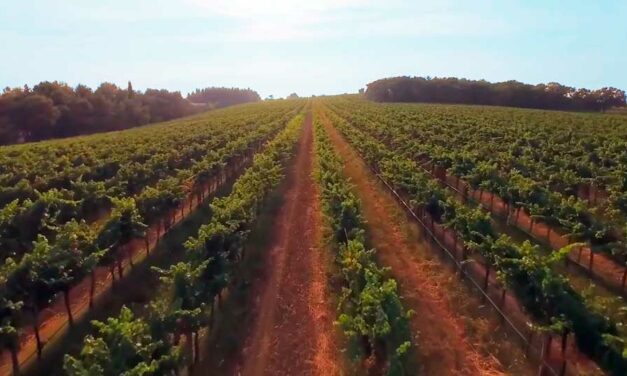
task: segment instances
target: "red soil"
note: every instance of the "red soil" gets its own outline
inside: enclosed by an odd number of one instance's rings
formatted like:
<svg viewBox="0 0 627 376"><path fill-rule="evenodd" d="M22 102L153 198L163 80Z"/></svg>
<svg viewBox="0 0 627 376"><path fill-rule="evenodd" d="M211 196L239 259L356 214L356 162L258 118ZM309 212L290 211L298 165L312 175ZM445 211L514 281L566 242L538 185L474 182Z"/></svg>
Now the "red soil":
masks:
<svg viewBox="0 0 627 376"><path fill-rule="evenodd" d="M310 112L305 119L304 130L298 148L296 163L288 172L288 184L283 203L273 228L272 242L267 255L269 259L267 271L268 276L259 288L254 327L246 342L241 363L237 365L235 374L250 375L340 375L338 357L340 353L334 340L333 320L335 316L327 300L328 294L324 268L324 253L329 251L320 247L322 242L320 204L317 189L312 179L313 155L312 119Z"/></svg>
<svg viewBox="0 0 627 376"><path fill-rule="evenodd" d="M577 194L580 199L588 201L592 206L602 205L606 202L609 196L608 192L602 188L596 186L592 184L581 184L578 189Z"/></svg>
<svg viewBox="0 0 627 376"><path fill-rule="evenodd" d="M39 317L39 334L45 349L46 343L53 341L59 335L69 328L69 320L63 297L59 295L50 306L40 312ZM70 307L74 320L78 320L90 310L89 301L91 282L91 277L88 276L70 290ZM21 366L37 359L37 347L34 329L31 325L20 329L20 349L18 353L18 359ZM96 267L95 276L94 305L97 305L98 299L111 289L113 285L111 274L108 266ZM137 239L128 244L126 248L129 256L122 261L122 272L131 267L130 258L134 265L141 262L147 257L145 240ZM184 219L189 213L189 208L193 206L198 207L202 202L191 194L179 209L174 210L168 217L173 217L170 228ZM0 358L0 375L9 375L12 371L11 357L9 351L4 351ZM157 236L157 226L153 225L147 230L149 241L149 250L153 250L159 239L165 236L166 231L160 231L160 237ZM204 190L204 198L208 199L214 194L219 185L223 184L225 180L212 183L208 183ZM232 175L235 171L241 171L250 158L250 156L236 164L228 175ZM115 272L117 280L119 278L117 266Z"/></svg>

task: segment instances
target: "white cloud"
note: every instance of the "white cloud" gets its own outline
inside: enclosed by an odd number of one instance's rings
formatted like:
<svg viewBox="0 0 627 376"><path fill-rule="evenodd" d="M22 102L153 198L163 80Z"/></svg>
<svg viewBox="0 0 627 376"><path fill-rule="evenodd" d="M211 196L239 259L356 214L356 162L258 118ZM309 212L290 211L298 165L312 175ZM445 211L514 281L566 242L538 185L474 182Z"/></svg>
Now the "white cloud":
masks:
<svg viewBox="0 0 627 376"><path fill-rule="evenodd" d="M300 17L304 18L323 14L335 10L350 8L372 4L370 0L318 0L314 1L300 0L270 0L266 1L250 0L187 0L188 2L205 8L222 15L236 18L247 19L258 19L262 17L268 17L274 19L288 17Z"/></svg>
<svg viewBox="0 0 627 376"><path fill-rule="evenodd" d="M245 0L185 0L208 14L232 21L233 25L227 28L221 36L224 40L255 42L295 41L339 37L367 37L372 36L413 37L439 35L480 35L488 33L492 34L502 32L507 26L495 20L484 18L480 12L472 9L451 11L446 2L438 2L416 1L418 2L359 0L273 0L267 1Z"/></svg>

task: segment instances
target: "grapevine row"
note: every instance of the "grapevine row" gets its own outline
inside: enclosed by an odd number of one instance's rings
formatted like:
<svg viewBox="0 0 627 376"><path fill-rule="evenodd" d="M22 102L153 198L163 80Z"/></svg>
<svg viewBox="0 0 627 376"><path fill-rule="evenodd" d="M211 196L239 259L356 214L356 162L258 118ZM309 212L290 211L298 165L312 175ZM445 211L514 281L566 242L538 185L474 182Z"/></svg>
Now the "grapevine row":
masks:
<svg viewBox="0 0 627 376"><path fill-rule="evenodd" d="M395 149L420 161L433 161L438 167L466 180L473 189L482 189L502 197L510 208L522 208L534 218L561 229L574 240L590 243L593 251L603 251L621 264L625 264L625 215L619 197L626 192L622 176L625 168L625 140L618 135L626 125L610 131L610 126L616 123L608 120L607 135L592 134L587 124L574 123L570 128L546 125L547 120L535 112L505 112L515 120L515 126L504 124L504 110L478 114L469 109L442 109L429 107L377 106L353 100L339 103L334 108L355 125L367 130ZM611 209L603 213L593 209L576 196L577 188L594 177L596 186L610 186L610 200ZM558 122L560 118L552 118L547 114L541 113L550 120ZM569 132L570 136L562 141L563 134ZM579 134L575 125L585 130ZM532 124L522 123L525 119ZM585 158L599 158L593 161Z"/></svg>
<svg viewBox="0 0 627 376"><path fill-rule="evenodd" d="M247 118L243 118L244 123L226 123L229 117L222 113L215 120L213 115L190 134L195 135L201 130L207 133L194 142L186 138L176 137L170 128L159 126L146 128L152 130L149 153L155 153L150 159L162 161L158 165L135 159L132 149L119 148L116 143L102 144L110 135L89 137L65 143L51 142L48 149L38 143L30 147L20 146L21 154L2 149L16 161L44 161L49 148L64 156L44 164L45 169L41 170L31 165L22 165L17 169L23 174L25 170L32 175L29 180L15 183L7 182L3 189L12 190L11 200L0 211L0 256L3 261L7 256L18 257L29 250L37 235L41 233L49 237L54 235L53 226L64 224L73 218L79 220L98 221L112 204L111 198L133 197L151 199L156 192L162 192L186 185L189 190L200 191L207 175L216 173L224 163L223 157L268 133L268 126L275 129L285 122L289 113L286 107L256 125ZM112 170L118 169L114 177L104 181L90 179L85 172L99 167L90 166L83 157L85 148L92 152L102 149L119 158ZM135 143L137 136L133 130L116 135L124 146ZM37 182L44 184L54 182L64 182L65 186L52 188L38 187ZM66 166L68 159L81 160L81 164L74 169ZM171 125L177 132L182 132L192 125ZM57 173L58 169L71 171L60 177ZM179 150L194 150L193 154L184 153L178 156ZM78 148L73 151L66 150L67 145ZM170 138L182 143L173 145ZM156 214L148 211L141 214L151 215ZM28 187L26 191L19 190L24 186ZM135 150L139 155L144 153L140 150ZM250 118L255 114L246 112ZM211 134L215 128L215 135Z"/></svg>
<svg viewBox="0 0 627 376"><path fill-rule="evenodd" d="M343 278L343 285L338 310L340 314L338 322L347 337L365 358L372 356L379 362L387 359L390 363L388 374L402 374L403 366L403 359L411 344L408 324L409 312L405 311L398 295L397 282L392 278L386 277L386 270L378 266L376 262L375 251L367 248L365 240L365 228L358 198L352 192L352 187L343 174L343 166L318 118L314 121L315 141L315 148L317 155L316 181L320 187L324 213L333 232L333 239L337 247L336 262Z"/></svg>

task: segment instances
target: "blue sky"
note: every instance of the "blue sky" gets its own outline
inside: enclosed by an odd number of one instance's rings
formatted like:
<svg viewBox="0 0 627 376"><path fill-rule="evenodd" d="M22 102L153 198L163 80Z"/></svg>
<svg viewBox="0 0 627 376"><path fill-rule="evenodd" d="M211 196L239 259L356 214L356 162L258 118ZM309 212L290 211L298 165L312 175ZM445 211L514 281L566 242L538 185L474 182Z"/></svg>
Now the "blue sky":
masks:
<svg viewBox="0 0 627 376"><path fill-rule="evenodd" d="M61 80L73 85L83 83L93 87L105 80L123 85L130 79L136 89L163 88L188 92L197 87L214 86L252 87L262 95L284 96L292 92L304 95L354 92L372 80L395 75L454 76L495 81L514 79L531 83L557 81L571 86L595 88L612 85L627 90L627 0L570 1L532 0L519 1L325 0L31 0L6 1L0 6L0 87L30 85L43 80Z"/></svg>

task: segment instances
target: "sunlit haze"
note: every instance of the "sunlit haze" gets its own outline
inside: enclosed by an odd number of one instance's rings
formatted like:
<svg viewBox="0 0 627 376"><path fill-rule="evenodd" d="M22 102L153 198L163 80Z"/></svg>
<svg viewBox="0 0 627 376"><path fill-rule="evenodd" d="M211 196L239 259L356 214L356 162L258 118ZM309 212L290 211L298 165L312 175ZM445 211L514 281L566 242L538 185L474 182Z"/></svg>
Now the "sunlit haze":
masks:
<svg viewBox="0 0 627 376"><path fill-rule="evenodd" d="M292 92L304 95L354 92L375 79L396 75L451 76L497 81L513 79L530 83L556 81L571 86L596 88L604 86L627 88L627 4L624 0L584 1L427 1L319 0L315 1L197 0L121 0L99 1L71 0L35 0L31 1L4 1L0 13L0 42L3 48L0 63L0 83L1 87L31 85L44 80L59 80L74 85L81 83L94 87L106 80L124 86L129 79L137 89L158 88L188 92L198 87L215 86L251 87L263 96L285 96Z"/></svg>

